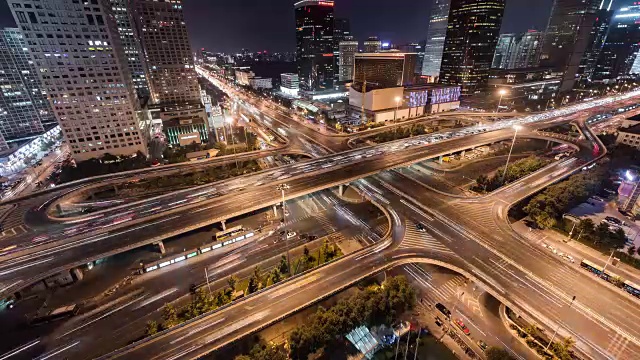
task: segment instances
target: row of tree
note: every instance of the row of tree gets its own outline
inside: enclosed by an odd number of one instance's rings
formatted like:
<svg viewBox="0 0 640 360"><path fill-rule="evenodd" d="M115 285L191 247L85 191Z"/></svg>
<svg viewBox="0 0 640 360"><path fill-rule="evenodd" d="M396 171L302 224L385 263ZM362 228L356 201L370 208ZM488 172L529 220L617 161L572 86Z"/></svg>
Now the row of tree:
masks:
<svg viewBox="0 0 640 360"><path fill-rule="evenodd" d="M548 188L531 199L524 209L525 212L538 227L543 229L553 227L561 217L561 216L572 208L585 201L591 196L601 189L608 175L608 171L603 168L598 168L594 170L577 174L572 176L566 180L548 187Z"/></svg>
<svg viewBox="0 0 640 360"><path fill-rule="evenodd" d="M393 130L388 131L372 136L371 140L377 143L382 143L392 141L394 140L407 138L412 136L423 135L435 131L434 129L425 127L425 125L421 124L413 124L413 125L397 128L397 127Z"/></svg>
<svg viewBox="0 0 640 360"><path fill-rule="evenodd" d="M63 163L60 173L52 180L58 184L78 180L89 177L104 175L118 172L135 170L147 167L150 165L147 158L142 152L138 151L137 153L131 156L118 156L107 153L99 158L94 158L77 163L73 162L67 162Z"/></svg>
<svg viewBox="0 0 640 360"><path fill-rule="evenodd" d="M518 160L509 165L505 175L504 170L504 166L499 168L491 178L484 174L479 175L476 180L476 184L472 189L473 191L480 192L490 192L495 190L504 185L508 184L526 176L542 168L548 164L550 160L543 158L532 156L527 158Z"/></svg>
<svg viewBox="0 0 640 360"><path fill-rule="evenodd" d="M575 227L573 234L577 240L587 243L591 243L597 247L608 250L613 248L618 249L624 247L626 240L626 235L623 229L618 227L613 232L607 222L602 222L597 225L589 218L581 220ZM633 248L632 256L635 251L637 251Z"/></svg>

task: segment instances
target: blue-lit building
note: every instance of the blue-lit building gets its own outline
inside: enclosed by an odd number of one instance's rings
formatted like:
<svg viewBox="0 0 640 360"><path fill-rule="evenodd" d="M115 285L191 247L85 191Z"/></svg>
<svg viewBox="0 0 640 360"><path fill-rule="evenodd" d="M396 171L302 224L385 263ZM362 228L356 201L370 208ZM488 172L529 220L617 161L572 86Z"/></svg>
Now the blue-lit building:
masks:
<svg viewBox="0 0 640 360"><path fill-rule="evenodd" d="M0 31L0 137L0 150L10 148L12 142L20 142L35 138L58 124L42 87L35 67L32 61L22 33L18 28L6 28Z"/></svg>
<svg viewBox="0 0 640 360"><path fill-rule="evenodd" d="M622 76L640 73L640 62L637 55L640 48L640 6L634 5L635 6L624 7L615 11L611 20L607 36L599 56L594 75L594 79L613 79Z"/></svg>

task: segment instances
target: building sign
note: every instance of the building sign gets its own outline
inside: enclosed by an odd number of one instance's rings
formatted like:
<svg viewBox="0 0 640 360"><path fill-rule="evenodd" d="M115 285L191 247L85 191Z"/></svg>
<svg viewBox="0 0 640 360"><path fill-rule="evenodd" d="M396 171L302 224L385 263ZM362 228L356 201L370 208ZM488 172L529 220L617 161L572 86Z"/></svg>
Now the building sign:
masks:
<svg viewBox="0 0 640 360"><path fill-rule="evenodd" d="M455 102L459 101L461 93L461 87L445 87L441 88L433 89L431 93L431 104L438 104L442 103Z"/></svg>
<svg viewBox="0 0 640 360"><path fill-rule="evenodd" d="M186 120L181 120L179 121L180 125L187 125L192 124L192 119L184 119Z"/></svg>
<svg viewBox="0 0 640 360"><path fill-rule="evenodd" d="M193 133L180 134L178 138L180 146L184 146L189 145L193 143L194 142L198 144L202 143L201 142L200 133L198 132L191 132Z"/></svg>
<svg viewBox="0 0 640 360"><path fill-rule="evenodd" d="M419 91L411 92L409 94L409 107L414 108L418 107L422 107L426 105L428 101L428 90L421 90L423 91Z"/></svg>

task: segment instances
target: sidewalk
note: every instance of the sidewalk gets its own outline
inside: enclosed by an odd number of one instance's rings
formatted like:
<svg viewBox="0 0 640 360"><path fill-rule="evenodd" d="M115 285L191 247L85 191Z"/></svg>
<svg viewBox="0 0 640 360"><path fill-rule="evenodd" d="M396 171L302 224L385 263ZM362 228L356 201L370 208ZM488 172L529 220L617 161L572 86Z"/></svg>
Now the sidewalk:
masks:
<svg viewBox="0 0 640 360"><path fill-rule="evenodd" d="M522 220L512 224L513 229L521 235L535 243L541 244L546 243L551 244L560 251L564 252L574 257L576 263L578 267L583 258L595 263L603 265L609 260L610 254L604 254L577 241L569 241L568 237L561 234L553 230L546 230L532 229L526 226ZM635 283L640 283L640 270L619 261L615 266L616 270L615 272Z"/></svg>

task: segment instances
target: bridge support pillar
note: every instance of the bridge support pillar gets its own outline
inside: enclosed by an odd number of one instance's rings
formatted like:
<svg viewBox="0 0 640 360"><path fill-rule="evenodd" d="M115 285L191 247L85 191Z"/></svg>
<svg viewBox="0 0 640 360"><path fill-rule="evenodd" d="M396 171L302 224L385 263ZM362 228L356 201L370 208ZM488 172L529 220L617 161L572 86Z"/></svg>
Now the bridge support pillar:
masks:
<svg viewBox="0 0 640 360"><path fill-rule="evenodd" d="M551 148L553 146L553 142L549 140L547 142L546 148Z"/></svg>
<svg viewBox="0 0 640 360"><path fill-rule="evenodd" d="M443 162L443 157L444 156L440 155L438 161L439 164L442 164Z"/></svg>
<svg viewBox="0 0 640 360"><path fill-rule="evenodd" d="M156 243L158 246L161 254L164 255L165 255L166 252L165 247L162 241L160 241Z"/></svg>
<svg viewBox="0 0 640 360"><path fill-rule="evenodd" d="M344 192L347 185L343 184L339 185L339 194L340 196L344 196Z"/></svg>
<svg viewBox="0 0 640 360"><path fill-rule="evenodd" d="M467 150L463 150L461 153L461 159L465 157L466 151Z"/></svg>
<svg viewBox="0 0 640 360"><path fill-rule="evenodd" d="M273 207L273 213L275 218L277 218L278 214L277 209L277 204L274 204Z"/></svg>
<svg viewBox="0 0 640 360"><path fill-rule="evenodd" d="M222 230L225 231L226 231L226 220L222 220L221 222Z"/></svg>

